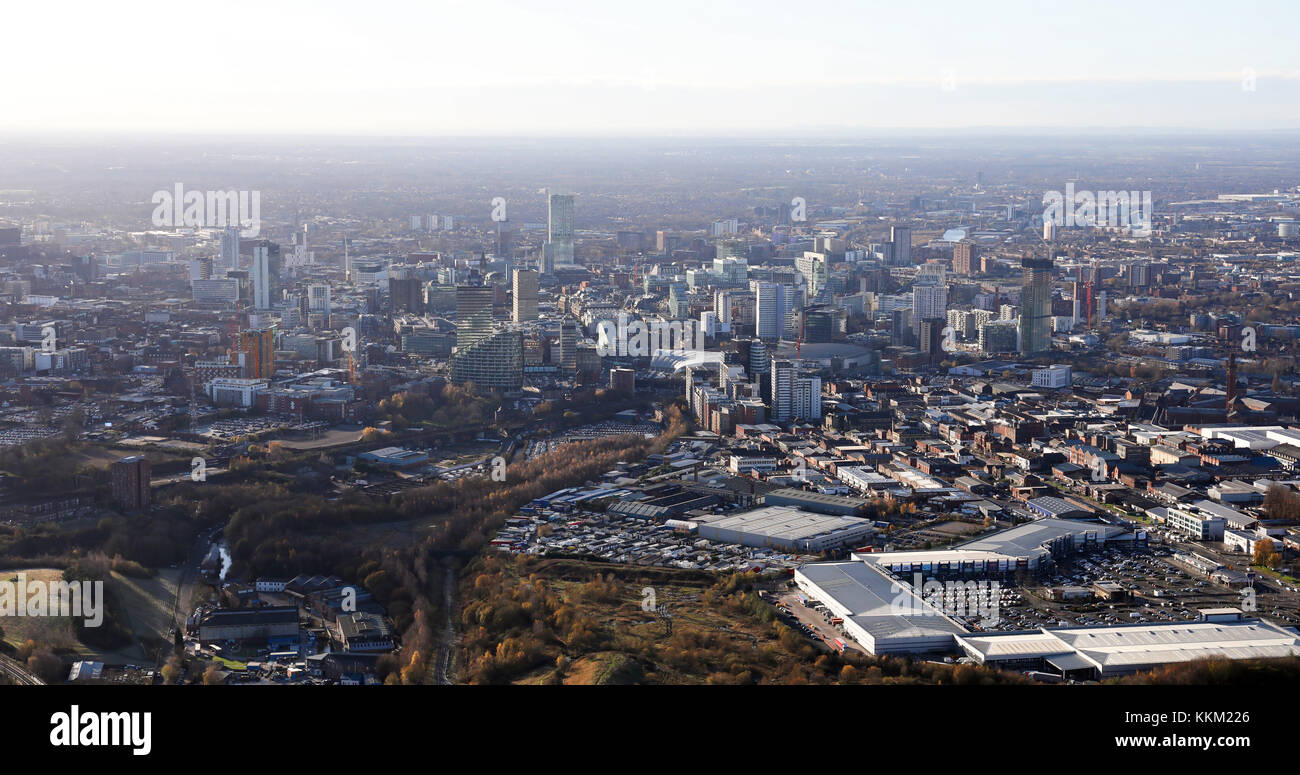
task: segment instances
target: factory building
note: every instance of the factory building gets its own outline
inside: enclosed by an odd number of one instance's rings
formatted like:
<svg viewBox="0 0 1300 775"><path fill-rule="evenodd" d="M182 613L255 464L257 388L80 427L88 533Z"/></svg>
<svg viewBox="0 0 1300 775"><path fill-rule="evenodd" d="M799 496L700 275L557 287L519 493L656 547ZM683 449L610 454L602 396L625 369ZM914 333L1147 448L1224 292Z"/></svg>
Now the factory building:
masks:
<svg viewBox="0 0 1300 775"><path fill-rule="evenodd" d="M764 508L724 515L700 518L698 536L709 540L755 547L769 547L792 552L813 553L857 546L870 541L875 531L871 521L855 517L818 514L786 506L769 506Z"/></svg>
<svg viewBox="0 0 1300 775"><path fill-rule="evenodd" d="M231 641L260 640L281 637L297 637L299 633L298 610L294 605L245 610L241 609L209 611L198 623L199 640L205 643Z"/></svg>
<svg viewBox="0 0 1300 775"><path fill-rule="evenodd" d="M859 516L870 502L865 499L790 488L781 488L767 493L764 497L764 504L770 506L788 506L818 513L845 516Z"/></svg>

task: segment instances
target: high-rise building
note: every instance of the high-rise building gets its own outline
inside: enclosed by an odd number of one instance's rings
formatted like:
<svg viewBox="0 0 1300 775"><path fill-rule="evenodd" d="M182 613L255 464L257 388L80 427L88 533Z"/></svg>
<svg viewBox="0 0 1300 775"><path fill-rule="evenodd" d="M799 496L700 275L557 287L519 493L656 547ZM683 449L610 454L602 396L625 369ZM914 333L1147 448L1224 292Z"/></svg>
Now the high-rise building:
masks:
<svg viewBox="0 0 1300 775"><path fill-rule="evenodd" d="M189 262L189 275L191 282L196 281L209 280L212 276L212 259L208 257L200 257Z"/></svg>
<svg viewBox="0 0 1300 775"><path fill-rule="evenodd" d="M544 254L543 273L551 274L557 264L572 264L574 259L574 196L570 194L550 194L548 200L548 236Z"/></svg>
<svg viewBox="0 0 1300 775"><path fill-rule="evenodd" d="M827 260L825 254L809 251L805 251L802 256L795 259L796 270L804 276L809 296L816 296L825 287L827 280Z"/></svg>
<svg viewBox="0 0 1300 775"><path fill-rule="evenodd" d="M331 310L331 289L329 285L324 283L314 283L307 286L307 312L328 314Z"/></svg>
<svg viewBox="0 0 1300 775"><path fill-rule="evenodd" d="M785 336L790 329L790 317L795 305L793 286L782 283L759 282L754 283L757 337L766 340L777 340Z"/></svg>
<svg viewBox="0 0 1300 775"><path fill-rule="evenodd" d="M1051 347L1052 315L1051 301L1053 260L1049 258L1027 258L1022 261L1024 276L1021 292L1020 317L1020 353L1025 354L1034 354L1048 351Z"/></svg>
<svg viewBox="0 0 1300 775"><path fill-rule="evenodd" d="M943 350L942 345L944 338L943 331L947 324L946 318L926 318L921 321L918 340L921 352L928 354L930 362L936 362L942 359Z"/></svg>
<svg viewBox="0 0 1300 775"><path fill-rule="evenodd" d="M1017 348L1017 326L1009 321L990 321L979 326L978 342L981 352L986 354L1015 352Z"/></svg>
<svg viewBox="0 0 1300 775"><path fill-rule="evenodd" d="M967 240L962 240L954 244L953 269L954 273L963 276L969 276L979 271L978 250L975 243Z"/></svg>
<svg viewBox="0 0 1300 775"><path fill-rule="evenodd" d="M513 283L513 294L512 303L513 307L512 320L516 323L538 320L538 307L539 285L538 273L533 270L518 269L514 272Z"/></svg>
<svg viewBox="0 0 1300 775"><path fill-rule="evenodd" d="M929 319L946 319L947 309L947 286L942 284L932 285L919 285L914 285L913 292L912 321L919 336L922 321Z"/></svg>
<svg viewBox="0 0 1300 775"><path fill-rule="evenodd" d="M231 226L224 229L221 234L220 248L221 252L221 267L229 269L239 269L239 249L240 245L239 228Z"/></svg>
<svg viewBox="0 0 1300 775"><path fill-rule="evenodd" d="M577 321L566 317L560 322L559 341L559 368L566 372L573 372L576 368L577 357L578 325Z"/></svg>
<svg viewBox="0 0 1300 775"><path fill-rule="evenodd" d="M791 361L774 359L771 362L771 420L778 422L796 420L819 419L821 415L821 382L819 377L799 375Z"/></svg>
<svg viewBox="0 0 1300 775"><path fill-rule="evenodd" d="M468 346L491 335L493 328L493 313L494 289L490 286L456 286L456 312L457 334L456 343L458 348Z"/></svg>
<svg viewBox="0 0 1300 775"><path fill-rule="evenodd" d="M252 280L253 284L253 305L255 309L269 309L278 299L278 292L280 268L280 246L276 243L264 240L253 248Z"/></svg>
<svg viewBox="0 0 1300 775"><path fill-rule="evenodd" d="M401 275L389 277L389 292L391 307L394 312L401 312L418 313L423 311L423 283L419 278L411 276L407 272Z"/></svg>
<svg viewBox="0 0 1300 775"><path fill-rule="evenodd" d="M273 328L241 331L238 336L237 350L242 356L245 368L244 377L252 379L269 379L273 377L275 370L274 350L275 332Z"/></svg>
<svg viewBox="0 0 1300 775"><path fill-rule="evenodd" d="M253 306L258 310L270 309L270 284L269 249L263 246L256 246L254 250L252 269L253 297Z"/></svg>
<svg viewBox="0 0 1300 775"><path fill-rule="evenodd" d="M890 345L895 346L906 346L915 340L912 324L912 310L902 307L898 307L890 310L891 328L891 334Z"/></svg>
<svg viewBox="0 0 1300 775"><path fill-rule="evenodd" d="M890 240L893 244L893 263L902 266L908 266L912 265L911 250L911 234L910 227L902 226L890 226Z"/></svg>
<svg viewBox="0 0 1300 775"><path fill-rule="evenodd" d="M150 464L144 456L136 455L117 460L111 466L111 491L113 499L125 512L137 511L147 508L151 503L150 475Z"/></svg>
<svg viewBox="0 0 1300 775"><path fill-rule="evenodd" d="M492 332L468 345L462 347L459 342L451 360L453 382L460 384L471 382L478 386L503 391L516 391L522 388L524 361L524 347L522 331L514 330L502 330Z"/></svg>

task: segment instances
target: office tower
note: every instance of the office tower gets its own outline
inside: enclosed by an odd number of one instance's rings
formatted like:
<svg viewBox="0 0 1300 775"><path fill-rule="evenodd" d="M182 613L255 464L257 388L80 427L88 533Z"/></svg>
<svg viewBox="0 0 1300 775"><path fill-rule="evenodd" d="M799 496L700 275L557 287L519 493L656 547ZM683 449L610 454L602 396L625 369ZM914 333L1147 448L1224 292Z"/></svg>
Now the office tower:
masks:
<svg viewBox="0 0 1300 775"><path fill-rule="evenodd" d="M911 250L911 236L910 227L902 226L890 226L890 240L893 244L893 263L902 266L908 266L912 265Z"/></svg>
<svg viewBox="0 0 1300 775"><path fill-rule="evenodd" d="M548 230L547 249L544 256L544 273L549 274L554 271L555 266L561 264L572 264L574 260L574 196L570 194L550 194L548 201Z"/></svg>
<svg viewBox="0 0 1300 775"><path fill-rule="evenodd" d="M976 273L979 268L977 246L972 242L965 239L954 244L953 270L956 275L969 276Z"/></svg>
<svg viewBox="0 0 1300 775"><path fill-rule="evenodd" d="M1039 259L1027 258L1022 261L1024 277L1021 293L1020 316L1020 352L1027 355L1045 352L1051 349L1052 313L1051 304L1053 259L1049 258Z"/></svg>
<svg viewBox="0 0 1300 775"><path fill-rule="evenodd" d="M459 341L459 330L457 348L451 357L452 381L460 385L471 382L480 387L506 391L518 391L522 388L524 361L524 345L522 332L515 330L502 330L494 332L490 331L486 335L462 347Z"/></svg>
<svg viewBox="0 0 1300 775"><path fill-rule="evenodd" d="M907 346L913 341L912 314L908 308L899 307L890 311L891 327L891 346Z"/></svg>
<svg viewBox="0 0 1300 775"><path fill-rule="evenodd" d="M113 499L124 511L137 511L147 508L151 503L150 472L150 464L144 456L138 455L120 459L111 464L111 491Z"/></svg>
<svg viewBox="0 0 1300 775"><path fill-rule="evenodd" d="M827 343L832 342L839 331L839 311L825 306L808 307L804 312L803 339L804 343Z"/></svg>
<svg viewBox="0 0 1300 775"><path fill-rule="evenodd" d="M191 281L192 298L197 302L217 302L233 304L240 300L240 281L236 278L221 278L219 279L197 280Z"/></svg>
<svg viewBox="0 0 1300 775"><path fill-rule="evenodd" d="M221 232L220 247L221 265L225 268L239 270L239 250L240 244L239 229L235 227L227 227Z"/></svg>
<svg viewBox="0 0 1300 775"><path fill-rule="evenodd" d="M273 303L278 300L279 273L280 267L280 246L276 243L264 240L253 249L252 281L253 285L253 305L255 309L270 309Z"/></svg>
<svg viewBox="0 0 1300 775"><path fill-rule="evenodd" d="M245 368L244 373L245 378L262 379L269 379L274 377L275 366L274 355L274 329L267 328L242 331L238 334L237 351L241 354Z"/></svg>
<svg viewBox="0 0 1300 775"><path fill-rule="evenodd" d="M331 289L328 284L320 283L314 283L307 286L306 304L308 313L316 313L329 314L331 310Z"/></svg>
<svg viewBox="0 0 1300 775"><path fill-rule="evenodd" d="M212 276L212 259L207 257L203 257L189 261L189 275L191 282L198 280L209 280Z"/></svg>
<svg viewBox="0 0 1300 775"><path fill-rule="evenodd" d="M514 272L512 293L513 297L512 302L513 307L512 320L516 323L538 320L538 307L539 285L538 273L533 270L518 269Z"/></svg>
<svg viewBox="0 0 1300 775"><path fill-rule="evenodd" d="M754 282L755 293L756 327L758 337L765 340L777 340L785 336L790 329L790 317L794 307L794 287L785 284L768 282Z"/></svg>
<svg viewBox="0 0 1300 775"><path fill-rule="evenodd" d="M1044 217L1042 239L1047 242L1055 241L1057 228L1055 222L1046 216Z"/></svg>
<svg viewBox="0 0 1300 775"><path fill-rule="evenodd" d="M935 318L946 319L947 309L947 286L942 284L932 285L922 285L918 284L913 287L912 321L919 336L922 321Z"/></svg>
<svg viewBox="0 0 1300 775"><path fill-rule="evenodd" d="M825 254L809 251L805 251L801 257L796 258L795 262L796 270L804 277L809 296L816 296L825 287L827 280L827 260Z"/></svg>
<svg viewBox="0 0 1300 775"><path fill-rule="evenodd" d="M423 311L423 283L419 278L410 276L409 272L403 271L394 276L389 276L389 294L391 307L394 312L418 313Z"/></svg>
<svg viewBox="0 0 1300 775"><path fill-rule="evenodd" d="M567 373L576 370L577 355L578 325L576 321L566 317L560 322L559 341L559 368Z"/></svg>
<svg viewBox="0 0 1300 775"><path fill-rule="evenodd" d="M457 332L456 343L458 348L469 346L492 335L493 326L493 312L494 290L491 286L456 286L456 314Z"/></svg>

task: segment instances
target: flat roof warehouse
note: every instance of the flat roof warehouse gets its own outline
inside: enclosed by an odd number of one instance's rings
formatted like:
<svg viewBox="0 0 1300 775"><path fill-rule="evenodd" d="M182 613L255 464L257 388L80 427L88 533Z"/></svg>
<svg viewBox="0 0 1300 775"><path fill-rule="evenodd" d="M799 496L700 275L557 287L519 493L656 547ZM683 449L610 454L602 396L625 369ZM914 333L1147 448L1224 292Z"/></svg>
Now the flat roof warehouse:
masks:
<svg viewBox="0 0 1300 775"><path fill-rule="evenodd" d="M785 506L769 506L748 511L719 516L698 517L698 535L705 539L761 547L774 547L807 552L815 552L859 544L871 538L875 531L871 521L855 517L819 514Z"/></svg>
<svg viewBox="0 0 1300 775"><path fill-rule="evenodd" d="M853 555L853 561L802 565L795 572L795 585L843 619L844 632L871 653L961 653L981 663L1010 668L1048 669L1069 678L1098 679L1147 669L1169 663L1214 656L1238 659L1300 655L1300 636L1294 630L1261 620L1245 620L1238 609L1201 610L1201 621L1078 627L1044 628L1037 631L974 632L921 597L911 583L890 574L916 572L934 576L987 577L1039 564L1045 559L1074 548L1136 537L1117 527L1090 523L1045 519L947 550Z"/></svg>

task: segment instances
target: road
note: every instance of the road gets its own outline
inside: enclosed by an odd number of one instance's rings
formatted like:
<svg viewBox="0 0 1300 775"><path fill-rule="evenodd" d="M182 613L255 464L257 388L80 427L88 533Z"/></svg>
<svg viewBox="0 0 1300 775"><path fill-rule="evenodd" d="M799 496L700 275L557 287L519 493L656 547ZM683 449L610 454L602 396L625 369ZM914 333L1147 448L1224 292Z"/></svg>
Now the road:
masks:
<svg viewBox="0 0 1300 775"><path fill-rule="evenodd" d="M26 668L16 661L4 656L0 656L0 674L4 675L16 684L21 685L45 685L44 681L27 671Z"/></svg>

